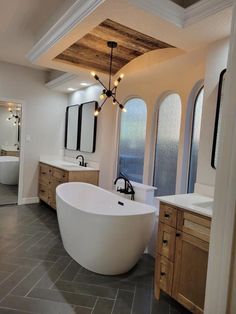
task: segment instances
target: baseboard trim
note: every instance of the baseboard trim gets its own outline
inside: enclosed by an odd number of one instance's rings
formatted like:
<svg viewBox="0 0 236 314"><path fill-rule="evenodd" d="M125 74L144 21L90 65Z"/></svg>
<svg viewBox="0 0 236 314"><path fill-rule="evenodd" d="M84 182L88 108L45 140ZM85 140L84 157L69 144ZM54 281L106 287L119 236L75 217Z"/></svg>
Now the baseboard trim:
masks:
<svg viewBox="0 0 236 314"><path fill-rule="evenodd" d="M31 204L38 203L39 203L39 198L37 197L32 197L28 198L22 198L20 202L19 200L19 205Z"/></svg>

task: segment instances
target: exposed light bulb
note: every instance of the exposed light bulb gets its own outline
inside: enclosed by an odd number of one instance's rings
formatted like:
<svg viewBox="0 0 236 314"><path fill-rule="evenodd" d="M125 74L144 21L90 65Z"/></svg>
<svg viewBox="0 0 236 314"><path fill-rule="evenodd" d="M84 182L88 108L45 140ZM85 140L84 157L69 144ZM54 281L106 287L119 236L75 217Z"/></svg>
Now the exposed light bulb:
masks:
<svg viewBox="0 0 236 314"><path fill-rule="evenodd" d="M120 103L119 107L123 112L127 112L126 108L121 104Z"/></svg>
<svg viewBox="0 0 236 314"><path fill-rule="evenodd" d="M94 115L94 116L98 116L98 115L100 112L101 111L101 107L99 107L95 110Z"/></svg>
<svg viewBox="0 0 236 314"><path fill-rule="evenodd" d="M94 71L93 72L92 70L91 74L94 78L96 74Z"/></svg>
<svg viewBox="0 0 236 314"><path fill-rule="evenodd" d="M104 89L100 95L100 99L103 100L105 99L106 95L106 90Z"/></svg>
<svg viewBox="0 0 236 314"><path fill-rule="evenodd" d="M124 78L124 74L122 74L124 73L120 74L120 78L123 79Z"/></svg>
<svg viewBox="0 0 236 314"><path fill-rule="evenodd" d="M12 111L10 107L9 106L8 110L10 113Z"/></svg>
<svg viewBox="0 0 236 314"><path fill-rule="evenodd" d="M114 83L114 86L117 87L119 83L117 79Z"/></svg>
<svg viewBox="0 0 236 314"><path fill-rule="evenodd" d="M114 100L112 101L113 105L116 105L116 101Z"/></svg>

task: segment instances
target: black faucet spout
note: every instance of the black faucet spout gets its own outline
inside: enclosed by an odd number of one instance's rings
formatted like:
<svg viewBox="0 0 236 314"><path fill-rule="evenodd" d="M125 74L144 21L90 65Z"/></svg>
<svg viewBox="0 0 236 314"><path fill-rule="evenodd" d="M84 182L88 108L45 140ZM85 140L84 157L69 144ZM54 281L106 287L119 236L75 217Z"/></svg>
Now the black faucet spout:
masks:
<svg viewBox="0 0 236 314"><path fill-rule="evenodd" d="M131 183L125 176L119 176L115 179L114 184L115 186L118 180L123 180L124 182L124 188L117 188L117 191L121 193L126 194L131 195L131 199L134 200L134 196L135 192Z"/></svg>
<svg viewBox="0 0 236 314"><path fill-rule="evenodd" d="M75 158L77 159L81 158L81 161L79 163L80 166L87 167L87 164L84 159L84 156L80 154L81 155L79 155Z"/></svg>

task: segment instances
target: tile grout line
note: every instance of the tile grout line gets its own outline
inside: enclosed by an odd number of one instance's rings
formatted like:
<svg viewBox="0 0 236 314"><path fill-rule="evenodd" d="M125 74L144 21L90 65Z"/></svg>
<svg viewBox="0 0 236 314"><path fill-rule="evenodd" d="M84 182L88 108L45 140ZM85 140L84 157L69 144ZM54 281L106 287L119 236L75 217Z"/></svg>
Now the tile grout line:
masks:
<svg viewBox="0 0 236 314"><path fill-rule="evenodd" d="M26 253L27 252L39 242L46 237L52 232L48 231L49 232L33 244L32 245L27 248L29 249L26 249Z"/></svg>
<svg viewBox="0 0 236 314"><path fill-rule="evenodd" d="M51 289L60 278L64 272L65 272L72 262L72 259L62 272L52 284L50 285L49 289Z"/></svg>
<svg viewBox="0 0 236 314"><path fill-rule="evenodd" d="M137 286L136 284L135 287L133 294L133 298L131 307L130 314L134 313L133 312L134 303L136 294Z"/></svg>
<svg viewBox="0 0 236 314"><path fill-rule="evenodd" d="M36 266L32 268L32 270L19 281L2 299L0 299L0 303L1 303L3 299L7 297L17 286L31 274L41 263L40 261ZM13 275L15 272L12 274Z"/></svg>
<svg viewBox="0 0 236 314"><path fill-rule="evenodd" d="M60 292L65 292L69 294L76 294L81 295L90 296L98 298L101 298L109 300L115 301L115 298L111 298L103 296L94 295L86 293L77 292L73 292L61 289L53 289L53 288L50 290L59 292L62 291ZM44 289L46 288L41 288Z"/></svg>
<svg viewBox="0 0 236 314"><path fill-rule="evenodd" d="M33 237L41 233L42 233L42 231L38 231L35 235L32 235L31 239L28 239L24 241L20 244L14 248L9 251L10 255L12 252L14 255L14 250L15 252L18 248L19 249L20 246L25 244L27 241L32 240ZM45 235L42 236L42 237L43 238ZM40 239L41 241L41 238Z"/></svg>
<svg viewBox="0 0 236 314"><path fill-rule="evenodd" d="M46 272L48 273L49 272L51 268L55 266L55 263L51 262L53 263L49 268L49 269L42 274L42 275L31 288L25 295L24 297L27 297L29 294L36 286L39 282L44 276Z"/></svg>
<svg viewBox="0 0 236 314"><path fill-rule="evenodd" d="M6 309L8 310L19 311L16 309L4 306L0 306L0 309ZM23 310L21 310L22 313L33 314L40 314L37 312L31 312ZM17 314L17 312L15 313Z"/></svg>
<svg viewBox="0 0 236 314"><path fill-rule="evenodd" d="M112 309L111 314L113 314L113 313L118 296L119 290L119 289L118 287L115 299L113 305Z"/></svg>
<svg viewBox="0 0 236 314"><path fill-rule="evenodd" d="M133 293L134 291L134 289L132 290L125 289L117 287L113 287L108 285L96 284L92 283L82 282L81 283L73 280L71 281L65 280L60 280L64 282L64 281L66 282L73 283L82 284L86 285L99 287L104 288L116 289L116 290L118 289L124 291Z"/></svg>
<svg viewBox="0 0 236 314"><path fill-rule="evenodd" d="M99 297L97 297L91 312L91 314L93 314L93 313L98 302Z"/></svg>

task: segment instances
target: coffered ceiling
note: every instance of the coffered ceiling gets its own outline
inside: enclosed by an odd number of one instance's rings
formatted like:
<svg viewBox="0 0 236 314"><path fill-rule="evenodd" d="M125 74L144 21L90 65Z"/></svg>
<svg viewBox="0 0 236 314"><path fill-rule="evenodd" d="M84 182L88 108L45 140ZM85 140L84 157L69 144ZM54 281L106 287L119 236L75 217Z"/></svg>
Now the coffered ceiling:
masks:
<svg viewBox="0 0 236 314"><path fill-rule="evenodd" d="M57 56L55 60L71 64L91 70L94 70L105 73L109 73L109 67L110 49L107 45L107 41L111 40L117 42L118 46L114 49L113 58L112 75L117 72L125 65L135 58L140 56L145 53L158 49L171 48L172 46L155 38L146 35L128 27L120 24L109 19L107 19L101 23L87 34Z"/></svg>

